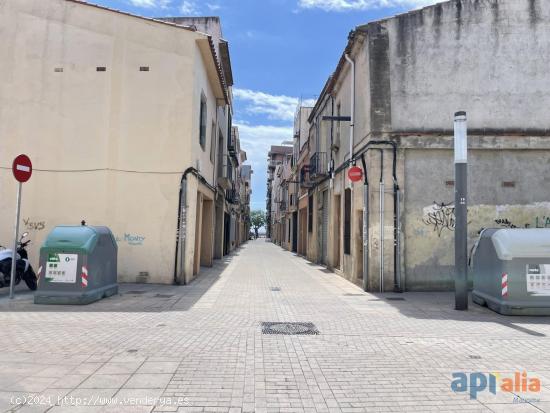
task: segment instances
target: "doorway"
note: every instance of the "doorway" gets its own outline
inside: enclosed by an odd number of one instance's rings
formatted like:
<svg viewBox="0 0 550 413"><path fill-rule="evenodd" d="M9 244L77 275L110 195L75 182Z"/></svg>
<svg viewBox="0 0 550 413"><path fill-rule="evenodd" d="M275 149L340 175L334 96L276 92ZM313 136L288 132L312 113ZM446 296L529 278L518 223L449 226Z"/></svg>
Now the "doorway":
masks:
<svg viewBox="0 0 550 413"><path fill-rule="evenodd" d="M332 264L333 268L340 269L340 256L341 248L340 250L341 236L341 195L335 195L333 199L334 212L333 217L333 234L332 238L333 242L333 260Z"/></svg>
<svg viewBox="0 0 550 413"><path fill-rule="evenodd" d="M296 210L292 215L292 252L297 253L298 243L298 213Z"/></svg>
<svg viewBox="0 0 550 413"><path fill-rule="evenodd" d="M224 237L223 254L225 255L229 254L230 250L230 216L228 213L224 213Z"/></svg>

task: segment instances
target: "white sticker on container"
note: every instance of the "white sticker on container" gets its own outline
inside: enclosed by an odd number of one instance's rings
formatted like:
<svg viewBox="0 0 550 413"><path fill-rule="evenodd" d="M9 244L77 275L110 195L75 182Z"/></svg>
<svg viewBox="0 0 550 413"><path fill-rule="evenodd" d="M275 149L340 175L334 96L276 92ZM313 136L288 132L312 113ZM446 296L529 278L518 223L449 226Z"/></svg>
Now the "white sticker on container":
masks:
<svg viewBox="0 0 550 413"><path fill-rule="evenodd" d="M528 264L527 267L526 281L527 283L527 292L533 295L538 296L550 296L550 264Z"/></svg>
<svg viewBox="0 0 550 413"><path fill-rule="evenodd" d="M46 264L45 278L47 282L64 283L76 283L78 256L77 254L49 254L47 263Z"/></svg>

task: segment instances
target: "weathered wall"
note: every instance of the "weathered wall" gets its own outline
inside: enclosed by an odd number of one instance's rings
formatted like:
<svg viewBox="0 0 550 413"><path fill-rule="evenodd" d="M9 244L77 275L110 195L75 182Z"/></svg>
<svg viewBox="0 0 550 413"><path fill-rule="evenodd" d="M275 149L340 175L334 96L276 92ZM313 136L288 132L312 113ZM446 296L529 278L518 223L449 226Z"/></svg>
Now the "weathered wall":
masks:
<svg viewBox="0 0 550 413"><path fill-rule="evenodd" d="M550 3L545 0L455 0L387 20L384 24L389 30L391 70L391 114L393 130L409 130L452 129L452 116L458 110L467 110L470 129L521 129L550 130L550 118L546 112L550 102L550 78L547 74L550 63Z"/></svg>
<svg viewBox="0 0 550 413"><path fill-rule="evenodd" d="M405 246L405 277L407 290L432 290L453 288L452 278L454 265L454 188L448 181L454 181L454 168L452 151L441 149L407 149L405 156L405 197L403 223ZM476 240L480 229L492 227L550 227L550 201L548 197L550 190L550 161L547 150L520 150L506 149L498 151L484 149L470 150L469 169L469 182L468 235L470 248Z"/></svg>
<svg viewBox="0 0 550 413"><path fill-rule="evenodd" d="M198 145L198 123L200 94L203 89L210 102L206 151L201 153L206 177L211 179L212 173L209 163L210 126L215 109L215 99L195 44L200 35L187 30L62 0L20 0L0 2L0 78L0 167L0 244L11 243L15 197L15 184L9 169L15 154L28 153L36 167L33 177L23 189L22 230L29 230L33 243L29 254L33 265L37 265L38 250L50 229L59 224L79 224L82 218L92 225L108 225L119 241L119 280L135 281L141 273L149 273L148 282L172 282L180 173L193 164L193 151ZM191 218L187 235L194 237ZM149 66L149 71L140 71L140 66ZM96 71L96 67L106 67L104 72Z"/></svg>

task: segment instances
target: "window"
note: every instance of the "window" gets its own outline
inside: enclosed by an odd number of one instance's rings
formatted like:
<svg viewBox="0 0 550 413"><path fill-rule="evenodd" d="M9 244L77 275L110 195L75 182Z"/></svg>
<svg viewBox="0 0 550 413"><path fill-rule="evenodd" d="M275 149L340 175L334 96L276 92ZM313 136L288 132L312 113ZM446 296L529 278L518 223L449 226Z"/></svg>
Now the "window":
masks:
<svg viewBox="0 0 550 413"><path fill-rule="evenodd" d="M346 189L345 192L344 218L344 254L351 255L351 189Z"/></svg>
<svg viewBox="0 0 550 413"><path fill-rule="evenodd" d="M341 131L341 123L342 122L338 121L336 123L336 138L334 143L337 147L338 146L340 145ZM340 101L337 105L337 116L340 117L341 115L341 105Z"/></svg>
<svg viewBox="0 0 550 413"><path fill-rule="evenodd" d="M200 113L200 123L199 138L199 142L203 150L205 149L206 140L207 120L207 103L206 98L203 93L201 96Z"/></svg>
<svg viewBox="0 0 550 413"><path fill-rule="evenodd" d="M210 161L214 164L215 155L216 139L216 126L215 122L212 122L211 131L211 138L210 157Z"/></svg>
<svg viewBox="0 0 550 413"><path fill-rule="evenodd" d="M308 198L308 232L311 233L312 233L313 229L313 195L310 195Z"/></svg>
<svg viewBox="0 0 550 413"><path fill-rule="evenodd" d="M228 112L228 121L227 138L228 148L233 146L235 143L233 142L232 125L232 115L230 109Z"/></svg>

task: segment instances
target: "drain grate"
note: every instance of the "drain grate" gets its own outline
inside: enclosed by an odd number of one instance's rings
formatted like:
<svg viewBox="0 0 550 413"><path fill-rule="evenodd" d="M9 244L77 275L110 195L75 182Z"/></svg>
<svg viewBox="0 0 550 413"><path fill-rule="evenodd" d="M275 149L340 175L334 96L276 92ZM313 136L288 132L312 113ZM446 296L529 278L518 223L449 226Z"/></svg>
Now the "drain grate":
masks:
<svg viewBox="0 0 550 413"><path fill-rule="evenodd" d="M478 355L469 355L468 357L471 359L481 359L482 357Z"/></svg>
<svg viewBox="0 0 550 413"><path fill-rule="evenodd" d="M270 287L270 290L273 291L281 291L281 288L279 287Z"/></svg>
<svg viewBox="0 0 550 413"><path fill-rule="evenodd" d="M386 297L386 300L393 301L405 301L405 298L399 297Z"/></svg>
<svg viewBox="0 0 550 413"><path fill-rule="evenodd" d="M139 295L147 293L147 291L129 291L124 294L126 294Z"/></svg>
<svg viewBox="0 0 550 413"><path fill-rule="evenodd" d="M155 297L160 298L171 298L175 295L167 294L156 294Z"/></svg>
<svg viewBox="0 0 550 413"><path fill-rule="evenodd" d="M295 335L318 335L319 331L313 323L309 322L262 322L261 325L263 334Z"/></svg>

